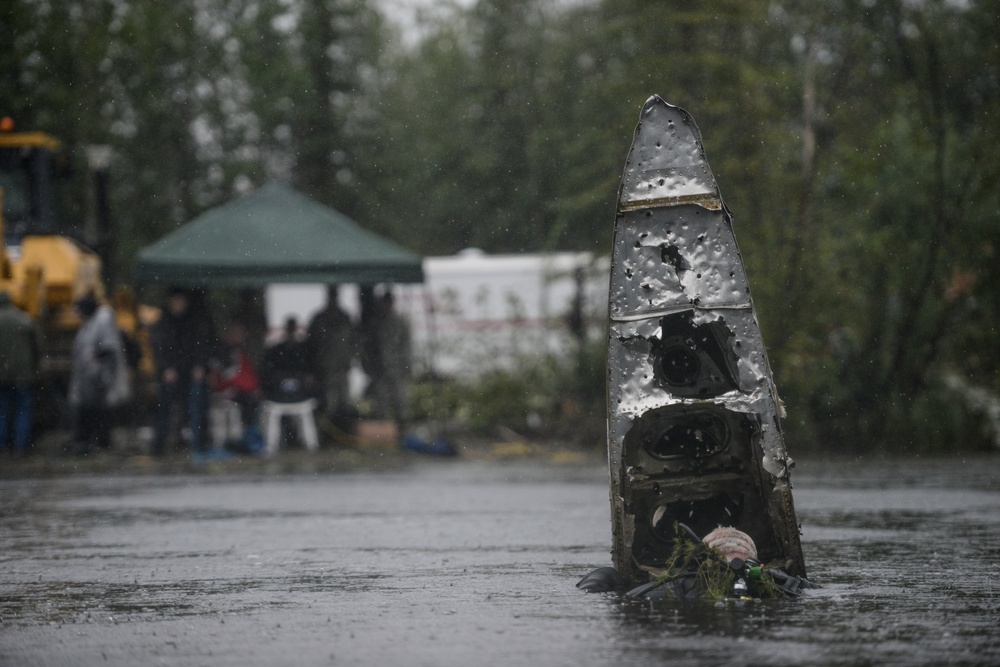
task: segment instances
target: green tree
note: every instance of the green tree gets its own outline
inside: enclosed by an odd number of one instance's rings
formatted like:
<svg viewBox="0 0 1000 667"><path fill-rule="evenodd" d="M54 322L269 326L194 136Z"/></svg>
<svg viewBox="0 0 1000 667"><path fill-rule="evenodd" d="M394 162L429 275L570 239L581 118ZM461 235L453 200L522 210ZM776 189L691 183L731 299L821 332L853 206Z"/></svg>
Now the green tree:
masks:
<svg viewBox="0 0 1000 667"><path fill-rule="evenodd" d="M982 351L960 353L957 341L982 340L987 293L981 289L998 224L994 218L996 170L982 149L996 137L996 123L972 110L996 104L996 49L988 46L997 21L980 7L941 2L920 3L878 2L809 5L790 27L801 46L804 73L812 70L815 99L813 123L816 139L813 165L804 171L796 227L784 245L784 287L791 295L783 314L776 359L792 405L805 417L792 421L792 431L835 449L862 450L875 446L940 447L983 442L967 412L960 409L961 397L945 387L942 379L957 372L965 379L982 378Z"/></svg>
<svg viewBox="0 0 1000 667"><path fill-rule="evenodd" d="M0 112L15 116L21 128L48 130L77 152L94 143L113 147L113 202L122 259L207 208L273 179L285 182L425 254L445 254L473 245L494 252L564 249L609 250L616 191L639 107L653 93L692 112L736 225L777 379L792 416L785 425L795 441L862 451L881 444L935 447L984 444L974 395L1000 395L999 277L992 267L1000 240L1000 165L989 155L999 133L1000 55L995 7L981 0L819 0L815 2L614 0L481 2L433 14L416 42L393 33L372 0L189 0L150 2L9 0L0 7ZM84 209L86 170L78 172L71 204Z"/></svg>

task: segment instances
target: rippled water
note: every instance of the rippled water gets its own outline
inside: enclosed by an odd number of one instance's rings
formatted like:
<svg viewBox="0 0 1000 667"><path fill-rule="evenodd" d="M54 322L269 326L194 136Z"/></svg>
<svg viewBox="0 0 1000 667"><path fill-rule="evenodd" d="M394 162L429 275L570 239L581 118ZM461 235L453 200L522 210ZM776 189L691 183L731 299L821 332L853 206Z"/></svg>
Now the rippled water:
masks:
<svg viewBox="0 0 1000 667"><path fill-rule="evenodd" d="M610 532L606 471L603 467L441 462L392 473L284 476L93 477L0 482L0 665L92 664L251 665L486 665L759 664L792 665L941 664L988 665L1000 663L1000 586L996 575L1000 544L1000 459L982 458L964 461L803 462L796 471L795 497L810 576L824 586L803 599L760 603L640 602L579 592L573 585L588 570L609 563Z"/></svg>

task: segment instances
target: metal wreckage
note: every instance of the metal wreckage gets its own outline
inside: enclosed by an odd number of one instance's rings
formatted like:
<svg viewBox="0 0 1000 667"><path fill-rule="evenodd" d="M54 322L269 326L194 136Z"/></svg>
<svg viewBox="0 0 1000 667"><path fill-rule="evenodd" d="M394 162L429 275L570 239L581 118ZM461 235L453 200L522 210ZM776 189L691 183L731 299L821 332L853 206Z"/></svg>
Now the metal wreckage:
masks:
<svg viewBox="0 0 1000 667"><path fill-rule="evenodd" d="M614 568L599 568L578 583L583 590L627 590L630 597L762 596L767 591L794 595L808 585L789 479L792 460L786 455L779 420L782 416L741 257L732 229L732 219L708 163L698 128L689 113L653 95L642 109L619 189L611 270L608 351L608 444Z"/></svg>

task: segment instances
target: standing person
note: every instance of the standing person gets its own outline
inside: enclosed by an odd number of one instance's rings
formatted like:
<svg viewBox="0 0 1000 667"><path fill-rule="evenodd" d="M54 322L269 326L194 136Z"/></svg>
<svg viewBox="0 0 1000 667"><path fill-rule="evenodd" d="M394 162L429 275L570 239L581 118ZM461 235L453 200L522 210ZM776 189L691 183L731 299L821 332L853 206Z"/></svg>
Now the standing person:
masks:
<svg viewBox="0 0 1000 667"><path fill-rule="evenodd" d="M7 291L0 291L0 453L6 451L12 431L13 437L13 451L17 456L28 451L32 421L33 386L40 362L40 335L36 325L28 315L14 306Z"/></svg>
<svg viewBox="0 0 1000 667"><path fill-rule="evenodd" d="M374 396L377 413L381 416L393 418L402 429L406 416L411 370L411 336L409 323L394 310L394 298L391 291L387 290L379 302L374 325L378 354L377 370L372 380L371 390Z"/></svg>
<svg viewBox="0 0 1000 667"><path fill-rule="evenodd" d="M112 409L125 401L129 396L128 370L122 338L116 325L114 312L109 306L100 304L94 294L87 294L75 302L74 307L82 321L73 343L71 374L68 395L69 403L74 412L75 436L72 453L87 454L92 444L101 449L110 449L111 443Z"/></svg>
<svg viewBox="0 0 1000 667"><path fill-rule="evenodd" d="M211 347L212 327L204 308L192 308L191 293L174 288L170 293L163 314L152 330L153 351L157 370L157 402L152 450L154 457L163 455L170 430L172 410L179 403L186 411L191 450L196 454L204 453L203 438L208 399L206 371Z"/></svg>
<svg viewBox="0 0 1000 667"><path fill-rule="evenodd" d="M332 284L328 287L327 306L313 317L307 329L307 344L310 363L318 375L325 412L335 424L341 424L351 411L348 378L352 362L356 355L357 338L354 326L350 318L338 305L338 287Z"/></svg>
<svg viewBox="0 0 1000 667"><path fill-rule="evenodd" d="M264 289L243 289L238 292L235 316L235 321L241 325L245 333L243 346L254 367L259 369L262 362L268 330L268 326L264 294Z"/></svg>

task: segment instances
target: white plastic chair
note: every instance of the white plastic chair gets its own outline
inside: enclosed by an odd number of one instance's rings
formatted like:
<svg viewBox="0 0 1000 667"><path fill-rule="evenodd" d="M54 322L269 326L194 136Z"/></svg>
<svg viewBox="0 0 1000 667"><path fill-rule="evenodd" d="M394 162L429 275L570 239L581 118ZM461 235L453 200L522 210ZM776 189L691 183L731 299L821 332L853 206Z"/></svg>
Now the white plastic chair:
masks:
<svg viewBox="0 0 1000 667"><path fill-rule="evenodd" d="M278 452L281 436L281 418L287 416L297 419L297 428L299 435L305 446L310 451L316 451L319 446L318 434L314 416L317 402L314 398L295 403L284 403L269 401L264 401L262 405L262 418L266 444L266 452L269 457Z"/></svg>

